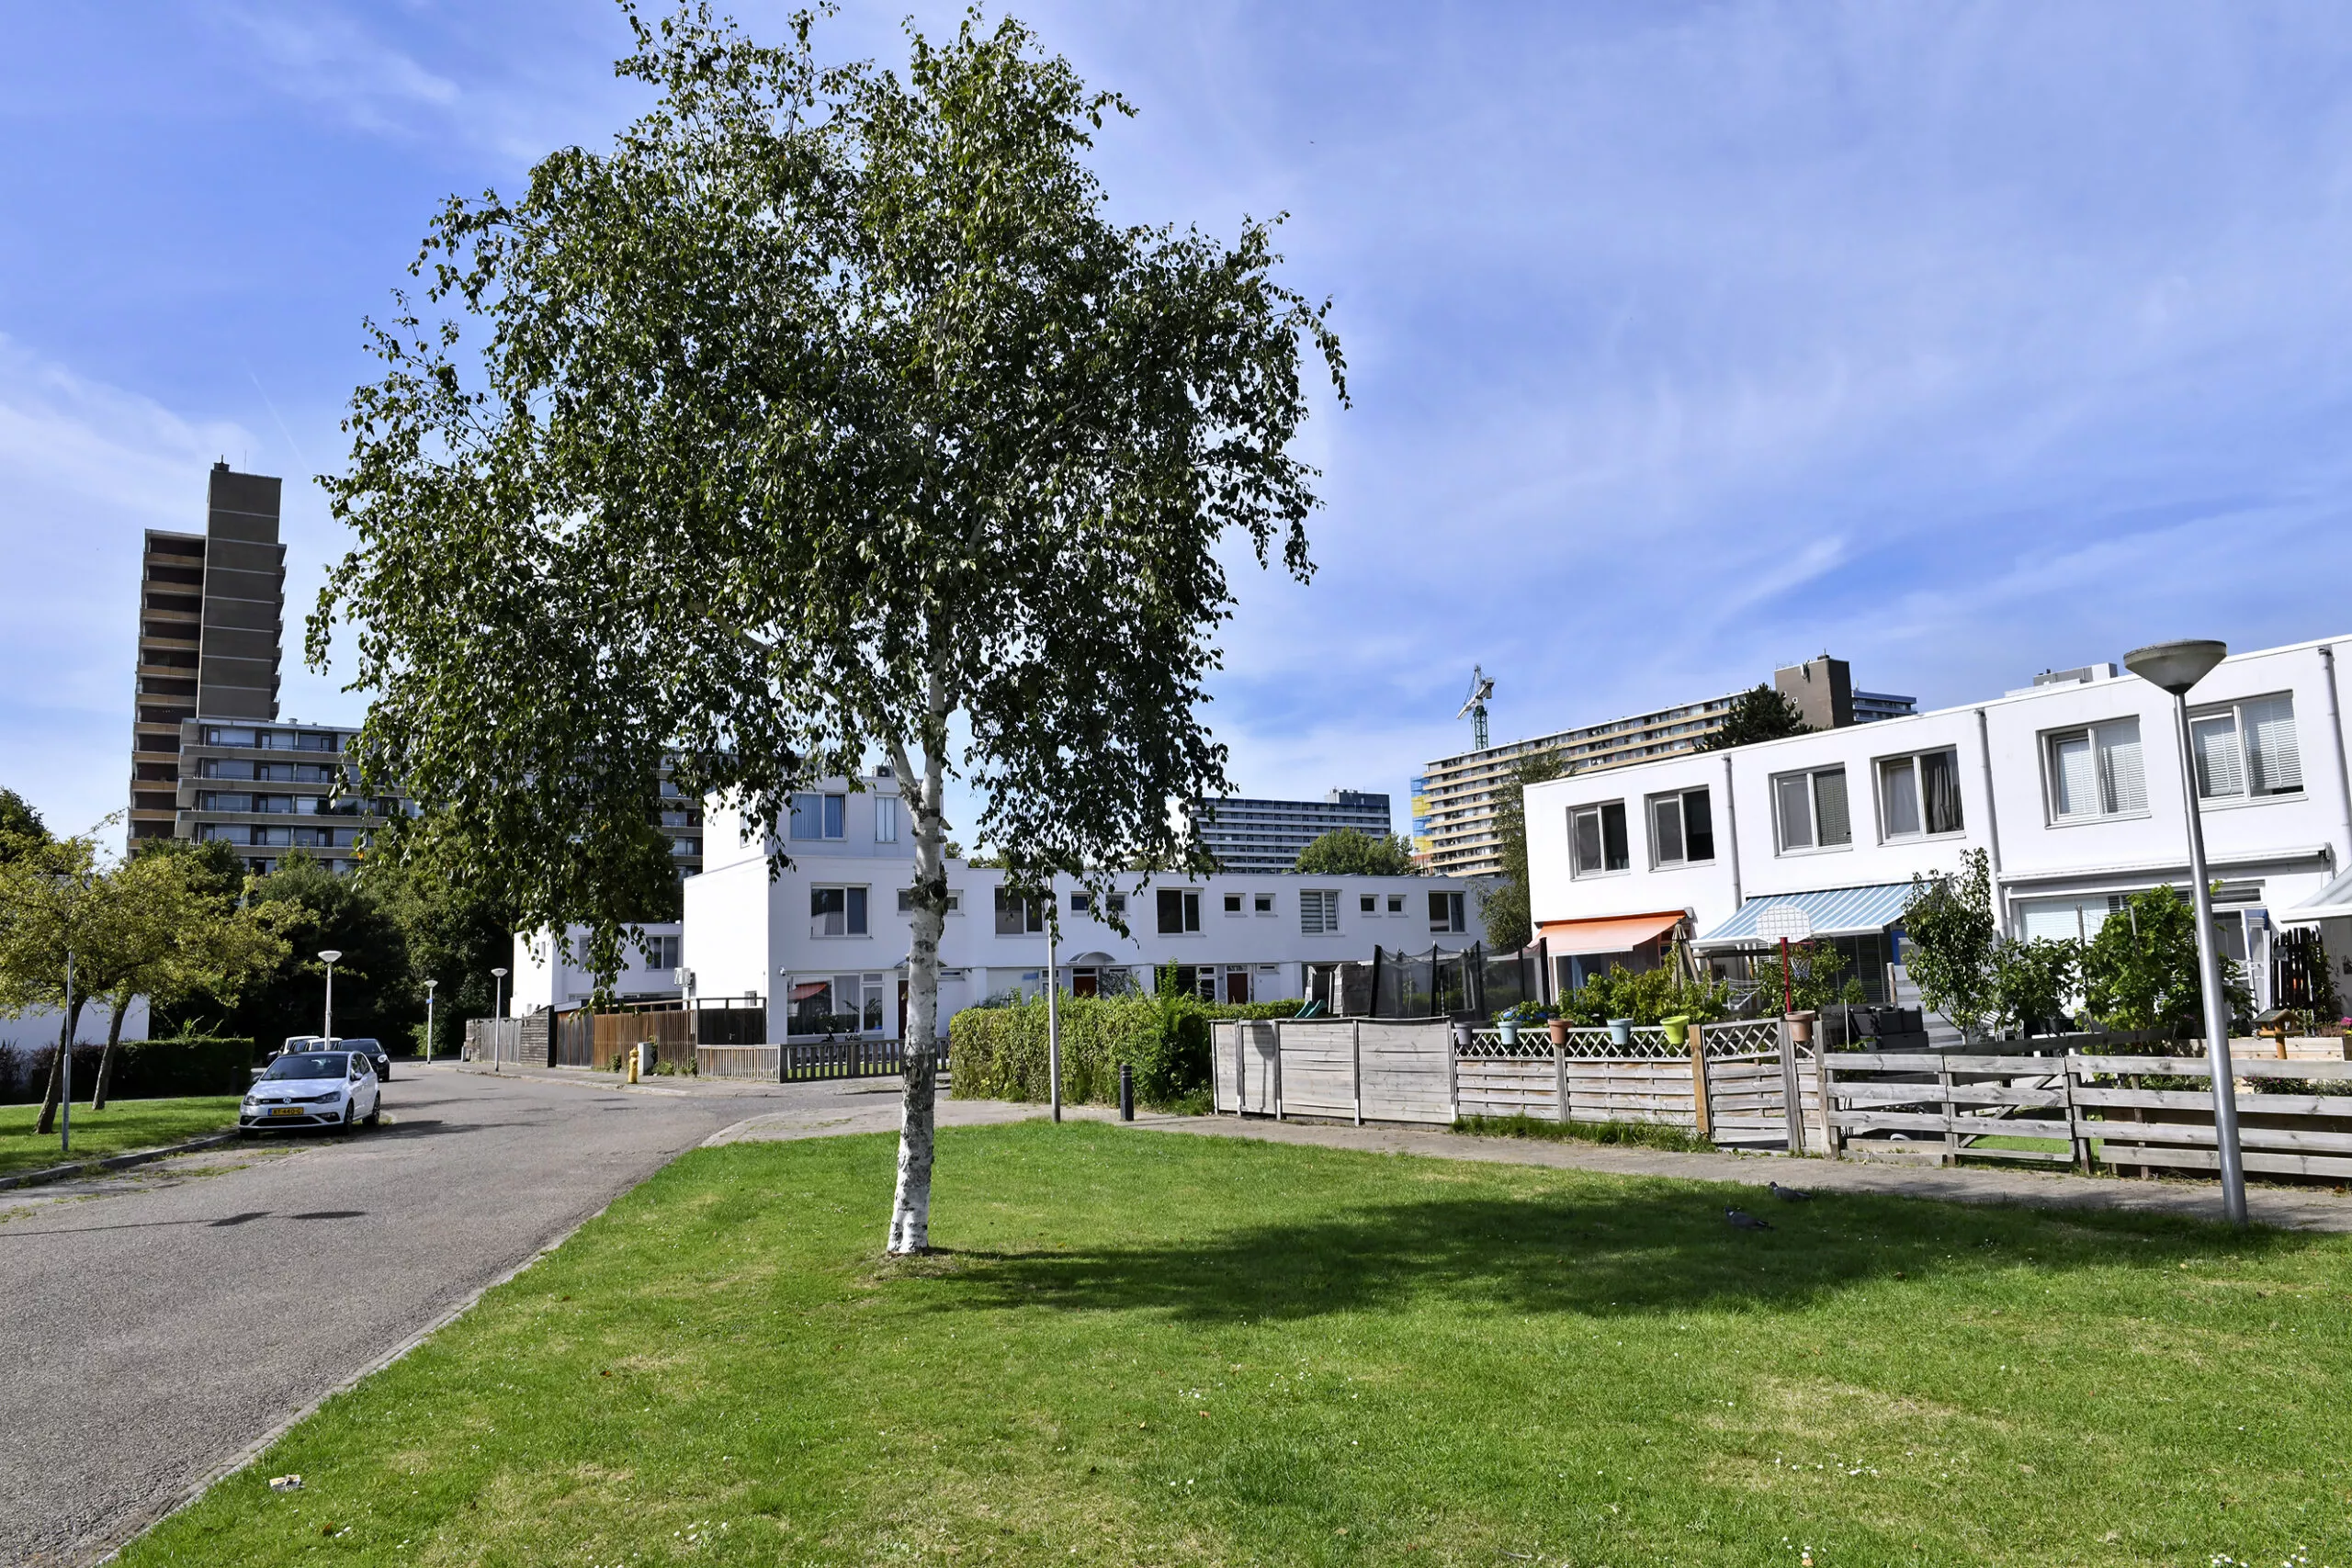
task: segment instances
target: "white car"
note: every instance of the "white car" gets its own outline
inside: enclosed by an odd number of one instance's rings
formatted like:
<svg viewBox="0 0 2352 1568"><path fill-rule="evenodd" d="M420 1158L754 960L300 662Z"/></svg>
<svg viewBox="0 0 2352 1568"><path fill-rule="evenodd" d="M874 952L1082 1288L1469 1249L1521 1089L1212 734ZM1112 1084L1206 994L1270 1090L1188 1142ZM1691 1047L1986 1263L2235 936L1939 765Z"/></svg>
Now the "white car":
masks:
<svg viewBox="0 0 2352 1568"><path fill-rule="evenodd" d="M281 1055L255 1080L240 1108L239 1128L247 1137L273 1128L333 1126L347 1132L355 1123L378 1124L380 1110L380 1086L370 1060L364 1053L342 1051L305 1051Z"/></svg>

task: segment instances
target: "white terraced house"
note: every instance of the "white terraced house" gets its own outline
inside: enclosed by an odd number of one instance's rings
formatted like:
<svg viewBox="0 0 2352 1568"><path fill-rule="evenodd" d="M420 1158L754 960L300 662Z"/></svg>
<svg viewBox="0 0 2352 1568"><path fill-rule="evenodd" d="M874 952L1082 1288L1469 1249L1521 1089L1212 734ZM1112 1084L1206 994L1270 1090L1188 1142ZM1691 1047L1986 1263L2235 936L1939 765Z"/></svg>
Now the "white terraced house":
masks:
<svg viewBox="0 0 2352 1568"><path fill-rule="evenodd" d="M1532 785L1526 792L1532 917L1555 987L1572 987L1615 962L1635 970L1660 962L1666 940L1681 933L1723 974L1744 975L1746 958L1768 950L1756 921L1775 904L1804 908L1814 931L1840 948L1874 1001L1901 985L1901 915L1914 874L1952 872L1969 849L1988 852L2001 928L2014 936L2092 936L2128 894L2163 883L2187 891L2186 792L2171 697L2112 664L2041 676L2035 685L1984 702L1711 753L1691 754ZM2267 1005L2269 946L2280 926L2318 926L2339 971L2352 954L2352 802L2334 639L2239 654L2222 662L2190 694L2190 748L2222 941L2248 967L2258 1005Z"/></svg>
<svg viewBox="0 0 2352 1568"><path fill-rule="evenodd" d="M704 870L683 884L683 921L647 929L670 964L691 971L697 998L751 999L767 1004L770 1041L847 1032L896 1039L904 1012L913 872L911 821L886 770L851 784L842 779L797 797L783 846L795 863L771 881L764 843L743 841L739 815L714 800L704 806ZM1173 965L1183 988L1217 1001L1265 1001L1304 998L1314 972L1372 957L1374 946L1425 953L1434 945L1454 952L1480 940L1482 885L1430 876L1320 876L1272 873L1123 876L1102 911L1065 878L1053 890L1060 926L1057 974L1065 990L1080 995L1151 985L1160 965ZM1001 871L949 861L950 909L942 941L941 1018L995 996L1042 993L1046 969L1046 904L1007 895ZM516 937L514 1010L575 1006L588 998L589 976L551 962L546 937ZM618 989L628 996L678 995L656 964L636 955ZM1125 918L1125 936L1108 924L1113 913Z"/></svg>

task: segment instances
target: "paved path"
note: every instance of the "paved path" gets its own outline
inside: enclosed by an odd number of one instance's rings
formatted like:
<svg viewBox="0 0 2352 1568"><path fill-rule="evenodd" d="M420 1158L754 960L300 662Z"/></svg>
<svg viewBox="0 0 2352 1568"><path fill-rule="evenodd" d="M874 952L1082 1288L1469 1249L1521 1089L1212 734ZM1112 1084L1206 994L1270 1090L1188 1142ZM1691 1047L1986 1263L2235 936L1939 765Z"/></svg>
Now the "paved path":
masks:
<svg viewBox="0 0 2352 1568"><path fill-rule="evenodd" d="M555 1085L401 1065L384 1097L391 1126L254 1145L238 1144L111 1176L0 1193L0 1280L5 1280L6 1334L0 1337L0 1563L80 1562L111 1550L327 1393L393 1354L676 1154L788 1090L762 1085L715 1094L619 1089L611 1077Z"/></svg>

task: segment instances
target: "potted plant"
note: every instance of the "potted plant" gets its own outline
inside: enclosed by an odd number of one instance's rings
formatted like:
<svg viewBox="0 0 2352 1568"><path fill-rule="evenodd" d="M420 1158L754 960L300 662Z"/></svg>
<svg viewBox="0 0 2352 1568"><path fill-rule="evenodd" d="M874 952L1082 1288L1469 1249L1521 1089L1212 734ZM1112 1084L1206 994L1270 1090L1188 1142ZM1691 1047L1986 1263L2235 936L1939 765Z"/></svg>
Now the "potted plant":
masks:
<svg viewBox="0 0 2352 1568"><path fill-rule="evenodd" d="M1818 1016L1814 1010L1801 1010L1788 1014L1792 1041L1797 1044L1805 1044L1811 1042L1813 1025Z"/></svg>
<svg viewBox="0 0 2352 1568"><path fill-rule="evenodd" d="M1630 1017L1610 1019L1606 1022L1613 1044L1619 1046L1629 1046L1632 1042L1632 1033L1635 1021Z"/></svg>
<svg viewBox="0 0 2352 1568"><path fill-rule="evenodd" d="M1521 1030L1547 1022L1552 1019L1552 1011L1535 1001L1522 1001L1498 1014L1496 1020L1503 1045L1513 1045L1517 1043Z"/></svg>
<svg viewBox="0 0 2352 1568"><path fill-rule="evenodd" d="M1690 1020L1687 1014L1664 1018L1661 1021L1668 1044L1679 1049L1687 1046Z"/></svg>
<svg viewBox="0 0 2352 1568"><path fill-rule="evenodd" d="M1548 1029L1551 1043L1556 1047L1564 1047L1567 1041L1567 1032L1571 1024L1566 1016L1555 1014L1548 1019Z"/></svg>

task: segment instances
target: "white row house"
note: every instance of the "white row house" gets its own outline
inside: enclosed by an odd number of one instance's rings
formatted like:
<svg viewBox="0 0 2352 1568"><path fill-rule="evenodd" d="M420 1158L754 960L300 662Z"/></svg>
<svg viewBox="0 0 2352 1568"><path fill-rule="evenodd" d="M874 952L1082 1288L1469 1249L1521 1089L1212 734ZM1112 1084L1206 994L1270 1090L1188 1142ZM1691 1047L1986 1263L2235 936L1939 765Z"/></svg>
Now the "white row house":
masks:
<svg viewBox="0 0 2352 1568"><path fill-rule="evenodd" d="M1532 913L1556 987L1573 987L1612 963L1646 968L1678 932L1725 974L1744 974L1743 958L1764 951L1757 917L1775 904L1802 907L1815 934L1838 945L1875 1001L1885 999L1913 876L1955 871L1964 851L1987 852L2003 931L2018 936L2091 937L2128 894L2163 883L2187 890L2187 792L2171 696L2113 665L2041 676L2034 686L1983 703L1534 784L1525 790ZM2323 924L2337 963L2352 954L2352 793L2334 646L2324 640L2228 658L2190 694L2188 744L2223 942L2264 986L2268 934L2282 923Z"/></svg>
<svg viewBox="0 0 2352 1568"><path fill-rule="evenodd" d="M772 878L764 842L745 842L739 814L715 801L705 803L704 870L683 883L683 921L645 928L657 957L688 972L698 998L758 1001L769 1007L769 1039L854 1032L896 1038L905 1011L914 860L910 816L885 770L852 787L846 780L796 796L782 847L793 863ZM1480 940L1482 886L1466 880L1426 877L1223 874L1124 875L1101 909L1066 877L1051 896L1059 928L1055 971L1064 990L1079 995L1152 987L1160 966L1174 966L1179 986L1212 1001L1265 1001L1304 998L1317 971L1372 956L1374 949L1456 951ZM995 996L1041 993L1047 976L1046 900L1008 894L1001 871L948 862L950 908L941 948L941 1019ZM543 934L516 939L516 1010L580 1005L594 988L590 975L555 962ZM657 963L634 962L615 990L625 998L679 994Z"/></svg>

